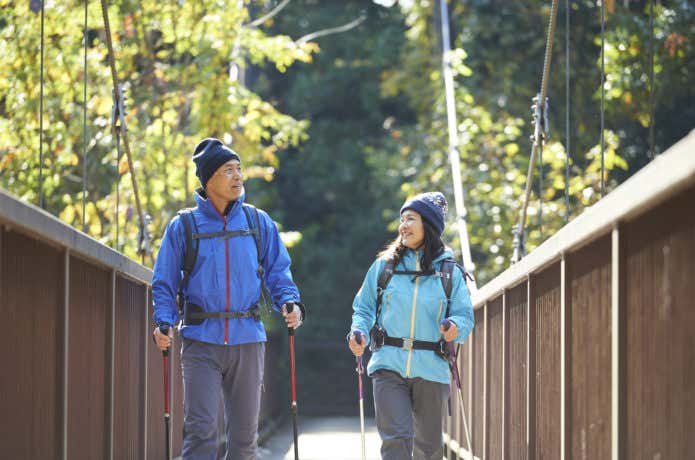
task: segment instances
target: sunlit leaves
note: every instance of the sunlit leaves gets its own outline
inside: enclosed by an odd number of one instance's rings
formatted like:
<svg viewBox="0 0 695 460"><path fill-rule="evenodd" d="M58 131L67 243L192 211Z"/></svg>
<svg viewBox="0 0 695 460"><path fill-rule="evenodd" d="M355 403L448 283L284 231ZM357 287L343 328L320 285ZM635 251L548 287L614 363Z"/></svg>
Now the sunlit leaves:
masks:
<svg viewBox="0 0 695 460"><path fill-rule="evenodd" d="M128 136L144 211L153 216L150 228L157 243L166 222L179 207L190 203L192 190L198 185L190 158L194 146L203 136L223 136L242 156L248 175L270 181L278 167L277 150L298 144L304 137L308 124L281 113L246 88L239 73L229 71L246 63L270 62L283 71L296 61L309 62L318 48L310 42L299 46L287 36L271 36L256 28L246 27L250 17L245 5L212 1L186 2L148 0L141 2L111 3L108 10L118 75L125 87ZM83 81L84 75L83 4L48 1L45 11L43 190L47 210L80 229L85 221L88 233L106 243L116 245L129 255L135 256L139 220L133 209L134 199L123 138L117 160L115 140L111 129L112 93L111 71L107 59L104 27L99 4L89 4L86 165L83 147ZM38 203L39 130L39 15L28 12L28 2L18 2L0 12L0 103L0 185L23 199ZM87 214L82 216L82 170L86 166Z"/></svg>

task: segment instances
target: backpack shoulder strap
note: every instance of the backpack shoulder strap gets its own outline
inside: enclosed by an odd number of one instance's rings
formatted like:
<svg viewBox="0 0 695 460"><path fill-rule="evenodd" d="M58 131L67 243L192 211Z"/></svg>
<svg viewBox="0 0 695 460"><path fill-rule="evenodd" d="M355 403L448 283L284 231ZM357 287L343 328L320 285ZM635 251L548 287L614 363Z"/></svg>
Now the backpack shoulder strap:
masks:
<svg viewBox="0 0 695 460"><path fill-rule="evenodd" d="M178 214L183 225L186 239L184 261L182 269L184 273L184 278L182 281L180 289L184 287L188 277L193 270L197 258L199 242L193 239L193 233L198 233L197 225L192 208L179 210Z"/></svg>
<svg viewBox="0 0 695 460"><path fill-rule="evenodd" d="M441 272L441 278L442 286L446 295L447 303L446 317L448 317L450 308L453 285L453 275L454 267L457 267L461 272L463 276L463 282L466 283L466 278L474 282L474 278L466 271L464 266L456 262L452 259L446 259L442 261L440 270Z"/></svg>
<svg viewBox="0 0 695 460"><path fill-rule="evenodd" d="M183 291L188 283L191 274L195 266L199 247L199 242L193 238L193 234L198 232L197 224L195 218L192 207L178 211L179 216L185 232L185 249L183 266L181 268L183 272L183 276L179 284L177 293L179 308L179 315L182 319L185 301Z"/></svg>
<svg viewBox="0 0 695 460"><path fill-rule="evenodd" d="M391 279L394 273L395 263L392 259L388 259L385 263L380 272L377 282L376 316L375 318L375 322L378 322L379 317L382 303L383 293Z"/></svg>
<svg viewBox="0 0 695 460"><path fill-rule="evenodd" d="M265 280L263 264L260 217L258 209L254 206L250 204L244 203L242 207L250 230L253 237L257 252L257 260L258 264L257 271L261 285L261 300L265 295L265 301L266 305L270 306L270 294L265 283ZM255 214L252 219L251 213Z"/></svg>
<svg viewBox="0 0 695 460"><path fill-rule="evenodd" d="M257 251L258 264L262 267L262 253L261 236L260 219L258 210L255 206L248 204L244 203L242 207L250 230L253 236ZM252 210L254 214L254 218L252 220L251 214Z"/></svg>
<svg viewBox="0 0 695 460"><path fill-rule="evenodd" d="M441 274L440 278L447 300L450 300L453 287L453 271L456 264L454 260L450 259L446 259L442 261L440 270Z"/></svg>
<svg viewBox="0 0 695 460"><path fill-rule="evenodd" d="M453 273L454 267L458 264L452 259L446 259L441 262L440 272L441 272L440 278L442 285L444 291L446 296L447 302L447 306L445 314L445 318L448 318L450 311L452 288L453 290Z"/></svg>

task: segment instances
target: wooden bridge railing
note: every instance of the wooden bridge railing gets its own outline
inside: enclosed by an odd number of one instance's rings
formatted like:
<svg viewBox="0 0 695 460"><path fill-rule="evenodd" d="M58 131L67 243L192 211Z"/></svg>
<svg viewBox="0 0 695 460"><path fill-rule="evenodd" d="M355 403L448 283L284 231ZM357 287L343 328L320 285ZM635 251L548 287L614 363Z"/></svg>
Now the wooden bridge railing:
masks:
<svg viewBox="0 0 695 460"><path fill-rule="evenodd" d="M0 379L0 457L10 459L159 459L164 457L163 384L162 356L149 338L154 326L151 319L151 271L67 225L36 207L22 202L0 189L0 362L2 367ZM176 341L171 361L172 453L180 452L182 432L182 391L179 360L180 341ZM267 381L264 396L264 414L269 414L285 403L285 391L277 395L272 378ZM282 339L269 341L265 372L277 365L275 355L285 354L272 349L284 346Z"/></svg>
<svg viewBox="0 0 695 460"><path fill-rule="evenodd" d="M695 131L559 231L529 255L480 289L474 298L476 329L459 356L465 407L476 459L690 459L695 451L692 416L695 411ZM448 459L467 458L466 441L456 399L446 433Z"/></svg>

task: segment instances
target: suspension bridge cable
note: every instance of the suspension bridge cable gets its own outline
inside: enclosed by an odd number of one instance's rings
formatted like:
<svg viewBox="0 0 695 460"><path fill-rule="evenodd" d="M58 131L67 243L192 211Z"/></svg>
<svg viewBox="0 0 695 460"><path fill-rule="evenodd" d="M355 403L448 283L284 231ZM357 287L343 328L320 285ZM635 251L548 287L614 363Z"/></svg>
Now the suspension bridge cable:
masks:
<svg viewBox="0 0 695 460"><path fill-rule="evenodd" d="M449 156L451 167L457 219L457 228L459 235L462 256L466 270L472 273L475 267L472 261L465 218L466 214L463 191L461 180L461 171L459 154L455 102L453 74L451 67L451 52L448 9L446 0L440 0L440 8L442 39L442 63L447 113L449 144ZM469 282L469 289L474 292L477 288L475 280Z"/></svg>
<svg viewBox="0 0 695 460"><path fill-rule="evenodd" d="M655 145L655 92L654 69L655 56L654 41L654 0L650 0L650 10L649 27L650 31L649 44L649 97L649 106L650 110L649 117L649 149L648 156L651 160L656 156Z"/></svg>
<svg viewBox="0 0 695 460"><path fill-rule="evenodd" d="M605 173L605 142L604 144L605 112L605 0L601 0L600 6L601 20L601 92L600 115L600 141L601 163L600 194L603 198L605 191L604 177Z"/></svg>
<svg viewBox="0 0 695 460"><path fill-rule="evenodd" d="M43 121L44 85L44 16L45 2L41 0L40 21L40 88L39 129L39 200L39 207L44 208L43 181Z"/></svg>
<svg viewBox="0 0 695 460"><path fill-rule="evenodd" d="M543 241L543 152L544 140L542 140L539 145L538 149L539 153L539 212L538 216L539 224L539 235L540 241Z"/></svg>
<svg viewBox="0 0 695 460"><path fill-rule="evenodd" d="M120 150L120 132L118 128L113 124L113 133L116 144L116 173L117 177L116 184L116 195L115 218L115 233L114 248L120 252L119 239L119 222L120 210L119 212L120 204L120 181L121 177L120 170L120 159L121 155Z"/></svg>
<svg viewBox="0 0 695 460"><path fill-rule="evenodd" d="M533 173L535 169L536 155L539 144L542 140L541 133L541 129L542 117L537 117L534 130L533 140L524 196L522 207L518 224L515 229L514 248L514 254L512 258L512 264L521 259L522 255L525 251L524 246L524 230L529 199L533 182ZM557 17L557 12L559 0L553 0L551 8L546 44L543 69L540 92L536 102L536 110L539 114L543 109L546 99L552 53L552 49Z"/></svg>
<svg viewBox="0 0 695 460"><path fill-rule="evenodd" d="M108 15L108 7L105 0L101 0L101 6L104 23L106 40L109 54L109 61L112 77L113 84L114 104L117 111L120 124L121 135L128 164L135 201L137 211L140 223L140 238L138 252L141 256L142 261L144 264L145 255L151 255L150 242L147 230L147 217L143 212L140 200L139 191L130 148L128 141L126 123L125 125L124 101L123 90L119 82L116 67L109 20ZM116 122L114 117L112 124Z"/></svg>
<svg viewBox="0 0 695 460"><path fill-rule="evenodd" d="M87 83L88 69L87 65L88 39L88 0L84 0L84 69L83 90L83 160L82 195L82 229L85 234L86 232L87 225L86 214L87 162Z"/></svg>
<svg viewBox="0 0 695 460"><path fill-rule="evenodd" d="M571 142L570 135L570 47L570 0L565 0L565 75L565 85L566 89L565 94L565 120L566 124L565 129L566 146L565 165L565 223L568 223L570 214L569 185L570 173L569 175L570 163Z"/></svg>

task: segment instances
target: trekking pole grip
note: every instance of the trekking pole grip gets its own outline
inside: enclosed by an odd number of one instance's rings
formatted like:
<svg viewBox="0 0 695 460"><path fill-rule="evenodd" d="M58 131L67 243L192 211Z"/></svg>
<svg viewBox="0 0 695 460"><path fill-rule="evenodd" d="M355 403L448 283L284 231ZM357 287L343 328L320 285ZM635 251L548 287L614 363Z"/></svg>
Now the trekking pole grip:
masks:
<svg viewBox="0 0 695 460"><path fill-rule="evenodd" d="M440 325L445 329L443 330L447 331L450 329L452 322L448 319L443 319L440 323Z"/></svg>
<svg viewBox="0 0 695 460"><path fill-rule="evenodd" d="M163 324L158 327L160 331L163 335L168 336L170 327L168 324ZM163 356L167 357L169 352L168 348L164 350L162 350Z"/></svg>
<svg viewBox="0 0 695 460"><path fill-rule="evenodd" d="M286 310L288 314L292 312L294 310L295 304L294 302L289 302L285 304L286 306ZM291 327L288 327L288 333L290 336L294 336L295 334L295 329Z"/></svg>

